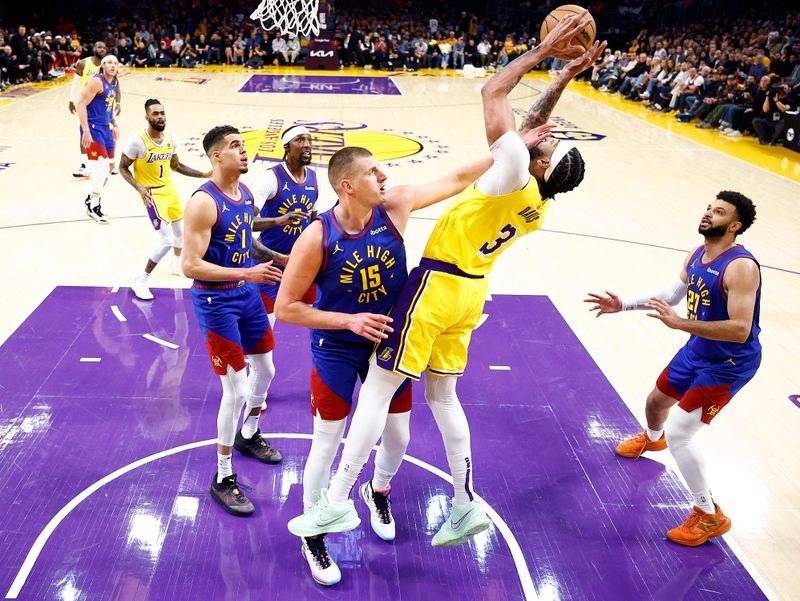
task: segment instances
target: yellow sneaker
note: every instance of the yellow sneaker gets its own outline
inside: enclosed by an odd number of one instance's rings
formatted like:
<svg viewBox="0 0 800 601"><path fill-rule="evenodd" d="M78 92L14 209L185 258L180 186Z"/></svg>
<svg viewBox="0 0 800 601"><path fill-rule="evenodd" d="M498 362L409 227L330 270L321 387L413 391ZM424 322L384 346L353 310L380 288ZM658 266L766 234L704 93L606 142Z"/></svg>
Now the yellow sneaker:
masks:
<svg viewBox="0 0 800 601"><path fill-rule="evenodd" d="M702 545L710 538L722 535L731 529L731 521L722 511L719 505L715 504L716 514L708 514L698 507L694 505L693 512L683 524L667 532L667 537L672 541L679 544L692 547Z"/></svg>
<svg viewBox="0 0 800 601"><path fill-rule="evenodd" d="M615 452L621 456L631 458L638 458L646 451L660 451L668 448L664 434L655 442L649 440L646 430L640 434L624 440L616 447Z"/></svg>

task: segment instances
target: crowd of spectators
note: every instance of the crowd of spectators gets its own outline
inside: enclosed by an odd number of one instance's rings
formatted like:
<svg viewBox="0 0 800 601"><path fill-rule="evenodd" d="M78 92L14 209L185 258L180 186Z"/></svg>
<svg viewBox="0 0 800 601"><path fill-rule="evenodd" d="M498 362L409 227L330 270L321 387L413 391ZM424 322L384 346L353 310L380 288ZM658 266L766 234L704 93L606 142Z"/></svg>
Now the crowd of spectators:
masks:
<svg viewBox="0 0 800 601"><path fill-rule="evenodd" d="M730 137L753 133L764 144L780 142L783 114L800 106L800 11L787 11L775 20L746 15L729 21L713 20L624 36L582 77L601 91L619 95L657 111L674 112L680 121L696 121L699 128L717 128ZM300 63L314 40L264 31L247 17L254 3L237 0L221 3L216 0L162 0L155 11L152 0L130 0L118 14L101 16L85 27L85 35L78 34L79 27L62 16L49 30L28 29L26 24L10 31L0 28L0 88L26 81L37 81L62 75L74 62L90 54L90 45L101 39L122 64L134 68L176 66L190 68L205 64L241 65L252 69ZM508 22L459 8L470 8L475 3L440 0L386 0L376 5L339 2L330 31L343 68L351 65L381 70L462 69L468 66L494 71L538 43L533 32L540 16ZM544 68L557 69L560 64L548 61Z"/></svg>
<svg viewBox="0 0 800 601"><path fill-rule="evenodd" d="M643 31L625 50L608 50L593 68L582 75L601 91L618 95L656 111L671 113L681 122L696 122L696 127L703 129L716 128L721 134L732 137L751 135L758 137L760 144L779 144L785 127L785 114L800 107L800 13L788 13L782 23L741 20L731 23L722 31L696 26L679 31L656 34Z"/></svg>

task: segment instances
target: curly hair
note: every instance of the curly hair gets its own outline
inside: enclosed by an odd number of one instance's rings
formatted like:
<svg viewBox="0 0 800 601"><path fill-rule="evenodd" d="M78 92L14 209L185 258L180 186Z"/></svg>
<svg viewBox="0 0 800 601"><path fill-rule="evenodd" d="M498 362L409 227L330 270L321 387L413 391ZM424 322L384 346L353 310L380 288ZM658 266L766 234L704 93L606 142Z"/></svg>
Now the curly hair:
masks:
<svg viewBox="0 0 800 601"><path fill-rule="evenodd" d="M756 208L751 199L738 192L732 191L722 191L717 194L716 198L729 203L735 206L739 220L743 226L736 232L737 236L743 233L753 224L756 219Z"/></svg>
<svg viewBox="0 0 800 601"><path fill-rule="evenodd" d="M568 152L557 165L546 182L542 181L538 182L540 191L543 198L554 198L556 193L562 193L570 191L577 187L583 179L585 174L585 163L582 156L577 148L572 148ZM531 149L530 154L532 160L541 155L537 152L538 146Z"/></svg>

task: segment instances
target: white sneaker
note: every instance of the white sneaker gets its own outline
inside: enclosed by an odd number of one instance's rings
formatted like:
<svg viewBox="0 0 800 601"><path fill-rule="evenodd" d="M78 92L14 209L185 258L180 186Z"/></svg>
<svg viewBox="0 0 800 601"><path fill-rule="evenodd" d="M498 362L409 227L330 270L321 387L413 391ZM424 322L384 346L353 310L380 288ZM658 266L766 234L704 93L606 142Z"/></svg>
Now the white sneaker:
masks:
<svg viewBox="0 0 800 601"><path fill-rule="evenodd" d="M180 257L173 256L171 263L171 270L173 274L182 277L186 277L182 270L181 261Z"/></svg>
<svg viewBox="0 0 800 601"><path fill-rule="evenodd" d="M605 85L604 85L599 88L600 93L601 92L608 92L608 87Z"/></svg>
<svg viewBox="0 0 800 601"><path fill-rule="evenodd" d="M303 555L309 566L312 577L316 582L324 586L331 586L337 583L341 580L341 573L337 565L329 555L324 540L324 535L313 538L302 538L301 550Z"/></svg>
<svg viewBox="0 0 800 601"><path fill-rule="evenodd" d="M450 515L432 540L432 546L456 546L468 542L471 537L490 527L491 521L477 501L471 501L464 505L457 505L453 504Z"/></svg>
<svg viewBox="0 0 800 601"><path fill-rule="evenodd" d="M150 290L147 281L141 276L140 276L132 283L131 288L137 298L141 300L153 300L154 296Z"/></svg>
<svg viewBox="0 0 800 601"><path fill-rule="evenodd" d="M82 163L78 169L72 173L73 177L78 178L91 178L91 171L86 165Z"/></svg>
<svg viewBox="0 0 800 601"><path fill-rule="evenodd" d="M370 511L370 523L373 530L378 537L385 541L394 541L396 534L396 526L391 511L391 503L389 497L389 491L385 494L373 491L371 480L366 482L360 487L359 492L362 499Z"/></svg>
<svg viewBox="0 0 800 601"><path fill-rule="evenodd" d="M354 508L352 500L348 500L344 506L331 506L328 502L327 489L321 489L319 501L307 512L290 520L288 524L289 531L296 536L307 537L328 533L343 532L355 529L361 521Z"/></svg>

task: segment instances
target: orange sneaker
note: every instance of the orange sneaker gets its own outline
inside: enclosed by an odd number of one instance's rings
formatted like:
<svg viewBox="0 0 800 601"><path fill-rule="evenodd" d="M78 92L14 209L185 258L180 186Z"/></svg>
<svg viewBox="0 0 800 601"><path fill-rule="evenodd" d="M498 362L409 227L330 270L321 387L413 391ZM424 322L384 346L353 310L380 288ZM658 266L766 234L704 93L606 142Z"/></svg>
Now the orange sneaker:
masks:
<svg viewBox="0 0 800 601"><path fill-rule="evenodd" d="M664 433L656 442L650 441L646 430L640 434L624 440L615 449L616 453L621 456L631 458L638 458L646 451L660 451L666 449L667 445Z"/></svg>
<svg viewBox="0 0 800 601"><path fill-rule="evenodd" d="M710 538L722 535L731 529L731 521L722 511L719 505L715 504L716 514L708 514L695 505L693 512L683 524L667 532L667 537L672 541L679 544L692 547L702 545Z"/></svg>

